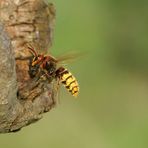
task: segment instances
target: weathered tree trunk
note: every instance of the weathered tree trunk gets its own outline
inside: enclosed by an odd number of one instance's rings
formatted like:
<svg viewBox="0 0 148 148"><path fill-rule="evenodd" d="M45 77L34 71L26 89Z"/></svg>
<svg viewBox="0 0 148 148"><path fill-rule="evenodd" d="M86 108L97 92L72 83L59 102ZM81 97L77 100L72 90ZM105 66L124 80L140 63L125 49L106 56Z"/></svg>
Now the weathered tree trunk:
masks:
<svg viewBox="0 0 148 148"><path fill-rule="evenodd" d="M28 61L27 57L31 55L25 46L27 42L31 44L39 51L37 52L46 53L48 48L50 47L52 43L53 30L54 24L55 14L54 5L45 3L43 0L0 0L0 72L1 70L0 79L0 132L3 133L9 132L16 131L29 124L39 120L42 116L41 114L50 110L56 103L54 91L53 84L49 84L44 82L37 83L35 80L30 78L28 72Z"/></svg>

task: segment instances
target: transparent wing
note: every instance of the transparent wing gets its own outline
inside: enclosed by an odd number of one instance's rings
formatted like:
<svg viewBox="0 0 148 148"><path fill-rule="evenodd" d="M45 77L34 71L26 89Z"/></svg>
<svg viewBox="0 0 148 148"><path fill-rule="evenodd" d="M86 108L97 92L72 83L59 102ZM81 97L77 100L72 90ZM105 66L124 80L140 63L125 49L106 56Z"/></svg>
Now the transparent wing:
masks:
<svg viewBox="0 0 148 148"><path fill-rule="evenodd" d="M60 102L60 94L59 96L60 90L60 85L61 87L60 82L59 80L53 80L52 83L52 97L55 105L59 104Z"/></svg>
<svg viewBox="0 0 148 148"><path fill-rule="evenodd" d="M58 64L67 65L69 63L73 62L77 60L83 56L84 56L84 53L79 53L81 52L78 53L74 52L76 53L72 52L74 53L68 53L64 55L60 56L57 57L56 60L57 58L57 62Z"/></svg>

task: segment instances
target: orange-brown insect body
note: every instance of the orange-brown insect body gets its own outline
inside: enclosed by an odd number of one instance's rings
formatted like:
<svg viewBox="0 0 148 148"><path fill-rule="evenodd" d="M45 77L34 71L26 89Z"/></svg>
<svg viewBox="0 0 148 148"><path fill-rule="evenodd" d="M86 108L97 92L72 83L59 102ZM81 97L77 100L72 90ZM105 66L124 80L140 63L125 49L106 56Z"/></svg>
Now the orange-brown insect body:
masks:
<svg viewBox="0 0 148 148"><path fill-rule="evenodd" d="M58 81L62 83L65 87L72 95L76 97L78 95L79 89L78 83L74 76L69 72L66 68L62 67L57 68L58 60L57 60L53 57L49 55L48 56L42 55L37 54L33 47L28 47L31 52L32 52L33 56L30 60L29 69L29 73L31 78L36 77L39 79L44 76L51 82L54 78Z"/></svg>

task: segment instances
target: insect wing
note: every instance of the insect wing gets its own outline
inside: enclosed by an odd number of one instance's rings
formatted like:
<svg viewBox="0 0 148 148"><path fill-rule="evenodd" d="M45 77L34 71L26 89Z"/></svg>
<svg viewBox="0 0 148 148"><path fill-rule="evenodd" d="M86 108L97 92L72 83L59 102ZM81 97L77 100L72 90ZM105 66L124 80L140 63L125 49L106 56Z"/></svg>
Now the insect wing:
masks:
<svg viewBox="0 0 148 148"><path fill-rule="evenodd" d="M59 99L60 95L60 85L61 87L59 79L56 80L55 78L51 83L52 83L52 90L51 88L52 92L51 94L52 94L53 101L55 104L55 105L59 103L60 101L60 97Z"/></svg>
<svg viewBox="0 0 148 148"><path fill-rule="evenodd" d="M85 54L82 53L69 53L61 56L59 56L55 59L57 59L57 62L58 64L67 65L67 64L75 61L79 58Z"/></svg>

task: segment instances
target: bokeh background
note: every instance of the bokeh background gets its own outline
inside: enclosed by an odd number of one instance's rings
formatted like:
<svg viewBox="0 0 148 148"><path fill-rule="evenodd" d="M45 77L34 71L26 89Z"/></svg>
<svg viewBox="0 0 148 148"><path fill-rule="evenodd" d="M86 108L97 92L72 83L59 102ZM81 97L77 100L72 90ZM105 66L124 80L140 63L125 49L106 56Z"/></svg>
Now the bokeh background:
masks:
<svg viewBox="0 0 148 148"><path fill-rule="evenodd" d="M67 67L77 78L80 84L80 95L75 100L63 87L60 92L60 102L57 107L44 115L43 119L36 123L24 128L17 133L5 134L0 134L0 147L11 148L17 148L19 147L24 148L82 148L148 148L148 11L148 1L104 0L49 0L55 4L57 11L56 26L54 36L54 42L52 48L50 49L53 55L61 55L71 51L86 53L85 55L74 62L69 64Z"/></svg>

